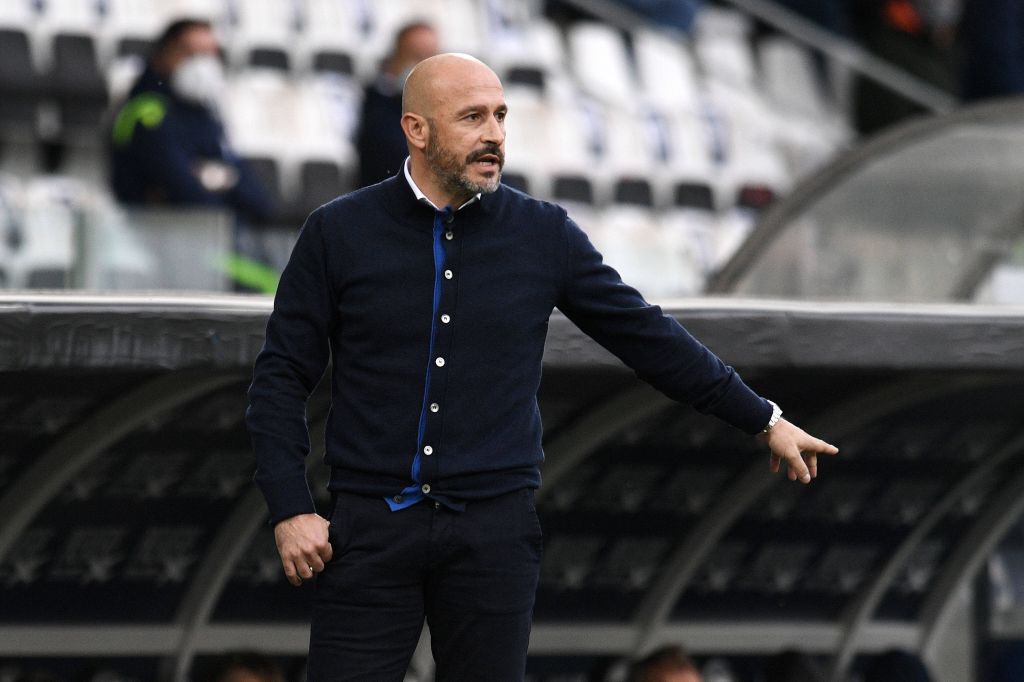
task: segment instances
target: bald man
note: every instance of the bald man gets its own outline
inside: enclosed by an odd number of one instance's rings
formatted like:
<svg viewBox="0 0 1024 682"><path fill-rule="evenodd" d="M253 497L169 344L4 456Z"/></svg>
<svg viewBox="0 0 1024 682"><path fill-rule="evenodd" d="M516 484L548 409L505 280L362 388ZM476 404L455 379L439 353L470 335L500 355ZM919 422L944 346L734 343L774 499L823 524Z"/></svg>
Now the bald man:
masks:
<svg viewBox="0 0 1024 682"><path fill-rule="evenodd" d="M342 197L314 211L306 221L280 283L250 390L247 417L257 463L255 479L266 499L285 575L292 585L315 579L316 588L308 667L310 681L401 682L426 618L439 681L522 680L543 543L533 495L540 482L542 432L537 398L548 319L555 307L664 394L758 436L768 444L772 471L785 459L789 478L807 483L816 475L816 456L838 451L781 418L780 408L747 388L738 374L617 276L562 208L502 186L506 106L500 81L487 66L467 55L443 54L420 62L405 82L402 123L410 155L396 176ZM327 519L316 514L306 480L304 458L310 449L304 404L331 358L332 406L325 435L333 508Z"/></svg>

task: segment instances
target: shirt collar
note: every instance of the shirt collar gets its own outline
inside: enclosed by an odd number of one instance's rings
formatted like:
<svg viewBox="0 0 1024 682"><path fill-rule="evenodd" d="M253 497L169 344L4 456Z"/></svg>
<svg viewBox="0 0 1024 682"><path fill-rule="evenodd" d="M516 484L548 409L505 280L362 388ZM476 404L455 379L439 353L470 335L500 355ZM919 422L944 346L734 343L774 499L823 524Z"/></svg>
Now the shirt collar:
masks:
<svg viewBox="0 0 1024 682"><path fill-rule="evenodd" d="M422 191L415 182L410 172L411 162L410 157L407 157L403 165L405 178L413 191L418 201L427 204L436 210L441 211L443 209L436 206ZM481 194L478 193L456 209L460 210L468 206L481 199Z"/></svg>

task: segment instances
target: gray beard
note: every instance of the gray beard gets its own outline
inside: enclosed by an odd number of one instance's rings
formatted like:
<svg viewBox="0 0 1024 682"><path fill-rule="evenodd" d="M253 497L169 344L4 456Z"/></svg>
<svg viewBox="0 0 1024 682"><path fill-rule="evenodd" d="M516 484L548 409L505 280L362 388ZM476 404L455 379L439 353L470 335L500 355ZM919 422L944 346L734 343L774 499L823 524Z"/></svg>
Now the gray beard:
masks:
<svg viewBox="0 0 1024 682"><path fill-rule="evenodd" d="M464 171L466 163L461 163L456 155L440 147L434 135L430 135L428 139L425 154L427 162L439 180L443 190L450 195L466 200L478 194L489 194L497 190L500 183L501 171L500 167L495 177L480 183L474 182L468 178Z"/></svg>

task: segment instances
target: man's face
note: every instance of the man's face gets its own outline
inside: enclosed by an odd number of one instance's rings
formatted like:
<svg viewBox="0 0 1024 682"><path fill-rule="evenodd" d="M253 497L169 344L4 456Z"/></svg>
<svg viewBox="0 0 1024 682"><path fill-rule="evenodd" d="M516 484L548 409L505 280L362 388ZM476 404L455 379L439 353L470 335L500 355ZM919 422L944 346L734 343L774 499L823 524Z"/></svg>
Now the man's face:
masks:
<svg viewBox="0 0 1024 682"><path fill-rule="evenodd" d="M457 86L451 97L438 108L435 117L428 119L430 131L425 151L426 161L443 188L453 196L468 196L495 191L499 186L505 151L505 133L504 122L507 109L500 83L483 81Z"/></svg>
<svg viewBox="0 0 1024 682"><path fill-rule="evenodd" d="M208 28L199 26L189 29L182 34L172 49L168 52L166 67L168 72L173 72L182 62L191 57L198 55L220 57L220 48L214 32Z"/></svg>

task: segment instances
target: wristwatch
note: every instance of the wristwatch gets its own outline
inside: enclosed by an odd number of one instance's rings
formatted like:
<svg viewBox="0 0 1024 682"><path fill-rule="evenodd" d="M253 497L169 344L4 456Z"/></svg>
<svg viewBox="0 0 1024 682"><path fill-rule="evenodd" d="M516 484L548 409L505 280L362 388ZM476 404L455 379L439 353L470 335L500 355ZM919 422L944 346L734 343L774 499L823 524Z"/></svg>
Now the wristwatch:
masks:
<svg viewBox="0 0 1024 682"><path fill-rule="evenodd" d="M781 418L783 413L780 407L775 402L766 399L768 403L772 406L772 413L767 425L763 430L762 433L767 433L776 425Z"/></svg>

